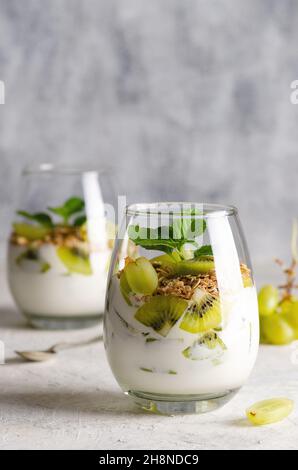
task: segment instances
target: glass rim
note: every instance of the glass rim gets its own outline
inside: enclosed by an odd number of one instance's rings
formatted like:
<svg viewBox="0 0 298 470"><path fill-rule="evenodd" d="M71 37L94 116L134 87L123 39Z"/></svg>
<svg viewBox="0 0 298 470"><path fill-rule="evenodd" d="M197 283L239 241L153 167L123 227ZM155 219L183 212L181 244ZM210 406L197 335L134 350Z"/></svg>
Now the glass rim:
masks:
<svg viewBox="0 0 298 470"><path fill-rule="evenodd" d="M234 216L238 214L237 206L220 204L208 203L188 202L166 201L168 202L140 203L136 203L126 206L126 213L131 216L144 215L161 215L170 213L175 216L182 216L183 210L197 209L202 212L198 214L186 214L186 216L198 218L198 219L202 218L221 217Z"/></svg>
<svg viewBox="0 0 298 470"><path fill-rule="evenodd" d="M90 165L74 165L76 166L65 164L55 164L44 162L43 163L29 164L24 167L22 171L22 176L33 175L67 175L79 175L89 173L103 174L107 172L109 168L100 169Z"/></svg>

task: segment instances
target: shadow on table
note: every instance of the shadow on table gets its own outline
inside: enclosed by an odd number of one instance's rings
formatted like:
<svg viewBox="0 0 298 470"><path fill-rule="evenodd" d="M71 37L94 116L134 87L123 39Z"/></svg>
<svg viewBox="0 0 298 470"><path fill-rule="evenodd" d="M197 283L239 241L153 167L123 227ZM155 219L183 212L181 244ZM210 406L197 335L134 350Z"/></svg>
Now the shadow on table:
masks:
<svg viewBox="0 0 298 470"><path fill-rule="evenodd" d="M39 409L44 408L48 411L51 410L57 412L73 414L79 412L85 414L111 415L118 416L122 414L132 414L137 415L142 413L130 400L130 399L121 393L108 390L99 390L91 392L83 392L74 393L70 391L60 390L46 391L18 392L12 392L6 393L0 392L0 408L11 405L14 409L19 408L26 408Z"/></svg>
<svg viewBox="0 0 298 470"><path fill-rule="evenodd" d="M28 329L29 327L27 322L26 321L17 310L16 308L9 306L5 307L1 306L3 307L0 307L0 328L19 329Z"/></svg>

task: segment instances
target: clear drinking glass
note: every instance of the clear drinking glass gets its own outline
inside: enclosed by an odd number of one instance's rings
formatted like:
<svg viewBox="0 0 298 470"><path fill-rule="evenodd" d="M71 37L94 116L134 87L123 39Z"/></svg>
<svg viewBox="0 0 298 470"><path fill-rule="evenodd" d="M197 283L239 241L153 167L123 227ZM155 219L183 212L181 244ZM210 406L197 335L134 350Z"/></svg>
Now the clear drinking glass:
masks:
<svg viewBox="0 0 298 470"><path fill-rule="evenodd" d="M235 394L248 378L256 359L259 341L259 328L257 299L248 252L235 207L192 203L157 203L129 205L115 246L110 269L105 311L104 326L105 347L112 371L122 390L143 408L167 414L184 413L200 413L214 409L225 403Z"/></svg>
<svg viewBox="0 0 298 470"><path fill-rule="evenodd" d="M17 305L26 317L32 326L39 328L60 329L86 327L98 322L103 312L107 276L116 227L106 219L105 190L111 190L106 175L95 170L86 170L60 167L44 164L40 166L25 169L21 179L17 209L13 221L8 246L8 279L12 295Z"/></svg>

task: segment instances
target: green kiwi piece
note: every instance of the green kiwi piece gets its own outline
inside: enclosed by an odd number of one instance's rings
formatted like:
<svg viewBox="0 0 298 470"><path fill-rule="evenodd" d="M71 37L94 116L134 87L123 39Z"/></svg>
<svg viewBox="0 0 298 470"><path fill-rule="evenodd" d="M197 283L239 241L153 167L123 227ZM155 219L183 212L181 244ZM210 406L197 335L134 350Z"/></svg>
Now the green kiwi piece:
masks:
<svg viewBox="0 0 298 470"><path fill-rule="evenodd" d="M171 254L167 255L169 256L175 261L173 262L177 262L181 261L182 258L181 257L179 253L177 253L179 252L174 250Z"/></svg>
<svg viewBox="0 0 298 470"><path fill-rule="evenodd" d="M15 260L16 264L20 266L22 270L30 272L35 272L45 273L51 269L51 265L41 257L39 252L37 249L29 248L17 256ZM33 263L34 267L30 264ZM27 263L29 260L29 266Z"/></svg>
<svg viewBox="0 0 298 470"><path fill-rule="evenodd" d="M26 250L17 256L16 260L15 260L18 265L22 265L20 264L25 260L39 262L40 260L39 254L38 250L36 250L31 248L27 250Z"/></svg>
<svg viewBox="0 0 298 470"><path fill-rule="evenodd" d="M172 252L171 254L165 254L155 257L150 260L152 264L157 264L164 267L171 267L181 261L181 259L180 255L176 252Z"/></svg>
<svg viewBox="0 0 298 470"><path fill-rule="evenodd" d="M218 346L219 346L224 350L228 349L227 348L225 344L215 331L211 331L206 333L198 340L198 344L203 345L204 345L209 349L214 349Z"/></svg>
<svg viewBox="0 0 298 470"><path fill-rule="evenodd" d="M172 256L168 254L164 254L153 258L150 260L153 265L157 265L162 267L169 268L173 267L176 263L176 262Z"/></svg>
<svg viewBox="0 0 298 470"><path fill-rule="evenodd" d="M180 275L191 275L204 274L209 272L215 269L215 265L213 256L206 255L188 260L184 260L180 262L175 265L175 274Z"/></svg>
<svg viewBox="0 0 298 470"><path fill-rule="evenodd" d="M120 276L120 289L123 296L126 302L130 307L132 304L129 297L129 294L132 292L126 278L125 272L123 270Z"/></svg>
<svg viewBox="0 0 298 470"><path fill-rule="evenodd" d="M165 254L154 258L150 260L153 266L162 270L167 275L171 275L175 273L175 265L177 264L177 260L171 255L167 254Z"/></svg>
<svg viewBox="0 0 298 470"><path fill-rule="evenodd" d="M144 325L151 328L165 338L171 329L181 317L189 304L186 300L173 296L154 296L151 300L147 302L138 309L134 318Z"/></svg>
<svg viewBox="0 0 298 470"><path fill-rule="evenodd" d="M144 372L154 373L152 372L154 372L153 369L142 367L140 367L140 370Z"/></svg>
<svg viewBox="0 0 298 470"><path fill-rule="evenodd" d="M56 251L57 255L61 261L71 273L76 273L84 275L92 275L92 270L89 257L86 253L80 250L73 248L67 248L62 246L58 247Z"/></svg>
<svg viewBox="0 0 298 470"><path fill-rule="evenodd" d="M43 262L41 268L40 272L44 274L44 273L48 272L51 268L51 265L47 262Z"/></svg>
<svg viewBox="0 0 298 470"><path fill-rule="evenodd" d="M169 370L159 370L154 368L140 367L139 369L144 372L154 373L165 374L173 375L177 375L177 373L176 371L171 369Z"/></svg>
<svg viewBox="0 0 298 470"><path fill-rule="evenodd" d="M32 241L42 239L52 230L47 227L30 224L22 223L14 223L13 225L14 231L17 235L25 238L30 241Z"/></svg>
<svg viewBox="0 0 298 470"><path fill-rule="evenodd" d="M221 311L220 304L219 300L208 293L203 293L201 297L198 301L192 301L189 306L180 324L180 328L192 334L204 332L214 328L218 328L221 322Z"/></svg>
<svg viewBox="0 0 298 470"><path fill-rule="evenodd" d="M204 347L210 350L218 349L219 354L220 354L227 349L226 345L218 335L215 331L210 331L206 333L193 343L193 345L183 350L182 353L186 358L194 360L203 359L208 358L202 354L196 354L196 349L199 353L200 350L196 348Z"/></svg>

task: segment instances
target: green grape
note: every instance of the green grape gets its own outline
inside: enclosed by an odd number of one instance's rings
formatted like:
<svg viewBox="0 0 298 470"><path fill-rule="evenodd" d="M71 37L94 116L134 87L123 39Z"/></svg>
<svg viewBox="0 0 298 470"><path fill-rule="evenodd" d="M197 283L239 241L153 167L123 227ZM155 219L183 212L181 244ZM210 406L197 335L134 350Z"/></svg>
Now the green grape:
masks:
<svg viewBox="0 0 298 470"><path fill-rule="evenodd" d="M247 409L246 412L247 418L255 425L264 425L269 424L280 421L288 416L292 411L294 407L294 403L292 400L285 398L273 398L262 401L256 403Z"/></svg>
<svg viewBox="0 0 298 470"><path fill-rule="evenodd" d="M258 295L259 313L263 316L267 316L273 314L277 307L279 302L279 296L278 289L271 285L267 285L263 287L262 287Z"/></svg>
<svg viewBox="0 0 298 470"><path fill-rule="evenodd" d="M41 225L37 225L22 223L14 223L13 226L14 230L17 235L25 238L30 241L32 241L42 239L48 234L49 234L50 230L49 228Z"/></svg>
<svg viewBox="0 0 298 470"><path fill-rule="evenodd" d="M140 257L133 261L129 262L126 266L124 270L127 281L129 286L134 293L142 294L147 295L151 295L156 289L158 285L158 277L156 272L149 260L144 257Z"/></svg>
<svg viewBox="0 0 298 470"><path fill-rule="evenodd" d="M298 302L297 300L295 301L287 301L288 305L283 309L285 313L280 314L282 315L282 316L294 330L295 338L296 339L298 339Z"/></svg>
<svg viewBox="0 0 298 470"><path fill-rule="evenodd" d="M263 317L261 322L262 326L262 332L264 336L270 344L279 345L289 344L295 337L293 328L284 319L281 315L275 313L270 316Z"/></svg>
<svg viewBox="0 0 298 470"><path fill-rule="evenodd" d="M280 302L279 307L279 313L283 314L287 314L290 310L293 304L298 301L298 298L294 296L290 296Z"/></svg>
<svg viewBox="0 0 298 470"><path fill-rule="evenodd" d="M259 318L260 322L260 343L263 344L267 344L269 343L268 340L265 335L263 329L263 321L264 317L261 317Z"/></svg>
<svg viewBox="0 0 298 470"><path fill-rule="evenodd" d="M56 252L60 260L66 267L70 273L76 273L84 275L92 275L92 270L89 257L88 255L78 250L65 247L62 246L57 248Z"/></svg>

